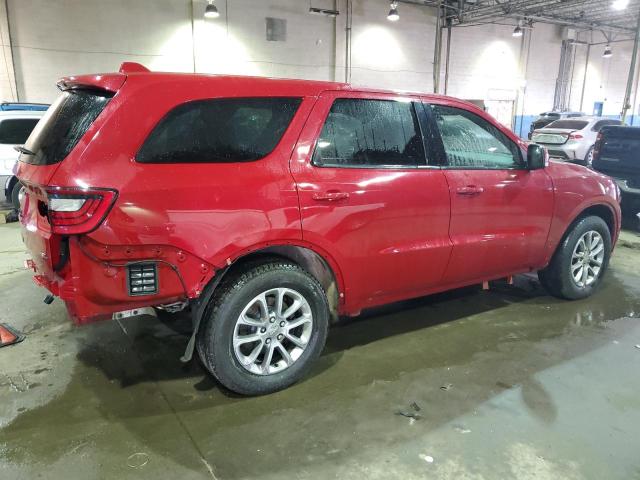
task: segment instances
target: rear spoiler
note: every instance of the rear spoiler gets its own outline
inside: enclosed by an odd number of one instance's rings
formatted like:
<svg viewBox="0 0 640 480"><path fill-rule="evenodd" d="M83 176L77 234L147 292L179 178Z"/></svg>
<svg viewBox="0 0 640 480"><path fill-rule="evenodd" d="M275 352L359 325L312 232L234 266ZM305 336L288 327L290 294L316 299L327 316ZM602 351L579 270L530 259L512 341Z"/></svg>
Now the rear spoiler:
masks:
<svg viewBox="0 0 640 480"><path fill-rule="evenodd" d="M134 73L147 73L150 71L141 64L130 62L122 63L118 73L113 73L73 76L65 77L58 81L57 85L60 90L64 91L78 89L95 89L115 93L121 88L126 80L128 75Z"/></svg>

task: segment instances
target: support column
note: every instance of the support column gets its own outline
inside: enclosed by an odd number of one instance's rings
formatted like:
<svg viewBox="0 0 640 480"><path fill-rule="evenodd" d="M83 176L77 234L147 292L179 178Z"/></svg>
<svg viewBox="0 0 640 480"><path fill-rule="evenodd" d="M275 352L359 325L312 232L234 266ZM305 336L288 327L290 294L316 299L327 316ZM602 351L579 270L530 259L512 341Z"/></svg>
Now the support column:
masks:
<svg viewBox="0 0 640 480"><path fill-rule="evenodd" d="M8 0L0 1L0 38L2 45L2 56L0 60L0 101L5 101L16 102L20 100L17 88L13 56L13 52L11 34L8 11Z"/></svg>
<svg viewBox="0 0 640 480"><path fill-rule="evenodd" d="M438 94L440 90L441 63L442 51L442 0L438 1L436 24L436 32L433 67L433 89L434 93Z"/></svg>
<svg viewBox="0 0 640 480"><path fill-rule="evenodd" d="M640 45L640 14L638 18L638 23L636 29L634 45L629 73L625 95L623 103L623 108L621 114L621 119L624 124L628 111L631 106L630 103L634 80L636 68L637 57L638 53L638 49Z"/></svg>

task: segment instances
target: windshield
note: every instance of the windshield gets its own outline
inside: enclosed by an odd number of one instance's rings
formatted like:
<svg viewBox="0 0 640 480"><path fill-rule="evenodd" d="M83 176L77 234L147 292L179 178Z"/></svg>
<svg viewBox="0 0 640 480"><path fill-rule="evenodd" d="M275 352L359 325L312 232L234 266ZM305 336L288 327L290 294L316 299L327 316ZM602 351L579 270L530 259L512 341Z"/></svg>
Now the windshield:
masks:
<svg viewBox="0 0 640 480"><path fill-rule="evenodd" d="M62 161L73 149L108 103L112 95L106 92L83 90L65 91L50 108L28 138L25 144L25 150L20 157L21 161L35 165L50 165Z"/></svg>
<svg viewBox="0 0 640 480"><path fill-rule="evenodd" d="M587 126L589 122L585 121L571 120L559 120L554 122L553 122L546 127L547 128L567 129L572 130L581 130Z"/></svg>

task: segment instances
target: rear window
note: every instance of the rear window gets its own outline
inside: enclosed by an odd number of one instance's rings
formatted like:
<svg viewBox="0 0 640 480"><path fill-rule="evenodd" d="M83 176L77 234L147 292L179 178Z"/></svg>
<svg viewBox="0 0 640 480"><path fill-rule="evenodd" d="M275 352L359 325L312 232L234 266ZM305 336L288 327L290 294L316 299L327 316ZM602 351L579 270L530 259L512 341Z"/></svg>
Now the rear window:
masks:
<svg viewBox="0 0 640 480"><path fill-rule="evenodd" d="M106 92L78 90L64 92L50 108L36 127L25 143L25 149L31 151L33 155L23 153L20 158L24 162L36 165L50 165L62 161L73 149L111 99L112 95Z"/></svg>
<svg viewBox="0 0 640 480"><path fill-rule="evenodd" d="M32 119L6 119L0 122L0 144L5 144L20 145L24 144L38 122L40 118L34 118Z"/></svg>
<svg viewBox="0 0 640 480"><path fill-rule="evenodd" d="M559 113L551 112L545 112L540 114L541 117L552 118L560 118L560 114Z"/></svg>
<svg viewBox="0 0 640 480"><path fill-rule="evenodd" d="M574 130L581 130L588 125L588 121L568 120L558 120L553 122L546 127L547 128L567 129Z"/></svg>
<svg viewBox="0 0 640 480"><path fill-rule="evenodd" d="M266 98L236 98L201 100L183 104L170 111L153 130L138 153L136 160L142 163L222 163L254 161L265 157L274 150L291 122L301 102L301 98L270 97Z"/></svg>

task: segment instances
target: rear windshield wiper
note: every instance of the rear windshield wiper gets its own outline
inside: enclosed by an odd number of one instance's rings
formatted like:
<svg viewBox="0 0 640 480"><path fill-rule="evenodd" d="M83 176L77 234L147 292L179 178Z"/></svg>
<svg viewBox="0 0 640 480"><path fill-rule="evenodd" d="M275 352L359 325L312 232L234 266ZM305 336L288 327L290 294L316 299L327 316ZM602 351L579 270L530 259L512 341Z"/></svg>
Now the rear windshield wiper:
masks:
<svg viewBox="0 0 640 480"><path fill-rule="evenodd" d="M37 154L22 146L14 146L14 150L18 151L20 153L32 156L34 156Z"/></svg>

